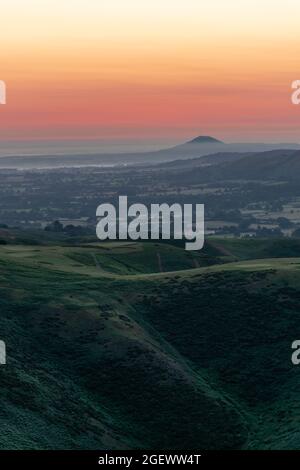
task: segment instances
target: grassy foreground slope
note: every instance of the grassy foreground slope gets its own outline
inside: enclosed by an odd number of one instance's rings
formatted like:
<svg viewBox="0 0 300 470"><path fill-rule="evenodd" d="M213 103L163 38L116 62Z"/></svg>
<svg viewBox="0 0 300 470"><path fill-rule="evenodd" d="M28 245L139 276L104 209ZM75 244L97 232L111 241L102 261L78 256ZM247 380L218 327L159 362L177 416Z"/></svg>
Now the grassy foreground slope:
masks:
<svg viewBox="0 0 300 470"><path fill-rule="evenodd" d="M297 338L300 313L300 260L295 252L293 257L247 260L219 241L222 246L210 245L209 262L198 259L196 264L183 249L157 244L110 244L81 247L4 245L0 249L0 338L7 343L8 365L0 367L1 430L0 448L104 448L195 448L300 448L298 425L300 406L297 390L299 371L290 362L291 342Z"/></svg>

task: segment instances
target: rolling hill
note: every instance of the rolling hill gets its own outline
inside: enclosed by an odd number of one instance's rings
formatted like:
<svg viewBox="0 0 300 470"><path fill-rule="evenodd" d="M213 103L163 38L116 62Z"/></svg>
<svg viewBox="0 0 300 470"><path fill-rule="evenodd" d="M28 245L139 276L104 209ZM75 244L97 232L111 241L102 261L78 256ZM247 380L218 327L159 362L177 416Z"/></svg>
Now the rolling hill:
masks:
<svg viewBox="0 0 300 470"><path fill-rule="evenodd" d="M16 244L12 241L0 247L0 315L1 338L7 343L8 365L0 367L2 404L0 418L2 429L0 447L20 449L117 449L132 448L155 449L191 449L300 448L298 425L300 402L297 391L299 371L290 362L290 344L297 336L299 317L300 263L298 242L258 240L219 240L210 241L196 267L186 252L178 246L163 244L122 243L82 244L77 246L47 245L40 246ZM255 259L257 251L261 258Z"/></svg>
<svg viewBox="0 0 300 470"><path fill-rule="evenodd" d="M166 170L176 171L180 168L182 181L193 183L199 181L205 182L233 180L255 181L264 180L297 181L300 176L300 150L275 150L266 152L248 153L222 153L189 160L181 160L163 164L160 166Z"/></svg>

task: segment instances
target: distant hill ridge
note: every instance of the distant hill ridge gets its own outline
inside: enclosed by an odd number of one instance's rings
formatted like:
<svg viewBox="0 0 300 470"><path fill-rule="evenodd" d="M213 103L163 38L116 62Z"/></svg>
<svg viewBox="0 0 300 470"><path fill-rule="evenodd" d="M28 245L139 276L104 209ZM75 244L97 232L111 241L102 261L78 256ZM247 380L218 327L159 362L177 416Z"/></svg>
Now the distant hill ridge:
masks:
<svg viewBox="0 0 300 470"><path fill-rule="evenodd" d="M180 160L168 163L162 164L162 168L169 169L175 171L180 169L181 178L191 182L200 181L207 182L211 181L234 180L276 180L295 181L300 179L300 150L275 150L266 152L246 153L221 153L205 157L186 160Z"/></svg>
<svg viewBox="0 0 300 470"><path fill-rule="evenodd" d="M165 162L170 162L178 160L186 160L207 157L210 155L223 153L230 154L262 152L285 149L292 150L300 150L300 144L294 143L277 144L253 143L225 143L211 136L200 135L193 139L182 144L166 149L155 151L123 153L116 154L108 153L102 153L100 148L98 153L88 154L68 154L60 155L56 154L3 156L0 159L0 168L53 168L64 167L91 166L149 164L153 165ZM1 154L1 143L0 145L0 156Z"/></svg>
<svg viewBox="0 0 300 470"><path fill-rule="evenodd" d="M187 144L204 144L211 143L211 144L215 143L219 144L223 144L225 143L213 137L209 136L199 136L187 142Z"/></svg>

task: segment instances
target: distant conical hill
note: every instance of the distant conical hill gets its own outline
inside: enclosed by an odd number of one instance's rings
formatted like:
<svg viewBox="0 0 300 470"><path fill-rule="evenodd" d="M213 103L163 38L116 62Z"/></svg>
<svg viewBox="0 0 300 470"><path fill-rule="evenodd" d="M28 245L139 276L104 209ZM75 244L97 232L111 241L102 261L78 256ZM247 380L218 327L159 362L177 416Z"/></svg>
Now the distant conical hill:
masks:
<svg viewBox="0 0 300 470"><path fill-rule="evenodd" d="M208 143L217 144L221 144L225 143L221 141L210 136L199 136L187 142L189 144L210 144Z"/></svg>

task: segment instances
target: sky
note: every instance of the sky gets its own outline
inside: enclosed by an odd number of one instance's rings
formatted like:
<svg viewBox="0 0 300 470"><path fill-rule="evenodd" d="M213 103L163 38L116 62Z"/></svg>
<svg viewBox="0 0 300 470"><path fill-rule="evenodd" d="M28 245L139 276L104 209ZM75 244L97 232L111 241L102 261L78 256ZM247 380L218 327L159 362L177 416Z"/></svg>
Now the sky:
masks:
<svg viewBox="0 0 300 470"><path fill-rule="evenodd" d="M54 0L0 0L1 25L0 34L0 79L7 83L7 104L0 106L0 148L15 140L39 143L60 142L78 142L82 145L107 148L125 145L136 146L167 146L202 134L211 135L226 141L282 141L300 142L300 106L291 105L291 83L300 77L300 0Z"/></svg>

